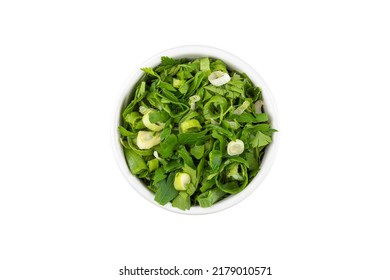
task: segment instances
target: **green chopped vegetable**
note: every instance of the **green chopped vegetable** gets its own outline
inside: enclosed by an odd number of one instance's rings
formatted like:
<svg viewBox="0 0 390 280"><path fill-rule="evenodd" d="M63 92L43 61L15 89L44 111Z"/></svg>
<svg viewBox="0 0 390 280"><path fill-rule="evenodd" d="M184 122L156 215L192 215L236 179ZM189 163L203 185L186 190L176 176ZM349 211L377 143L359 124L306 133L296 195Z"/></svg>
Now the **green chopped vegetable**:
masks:
<svg viewBox="0 0 390 280"><path fill-rule="evenodd" d="M159 163L158 159L153 159L149 161L148 160L148 164L149 172L153 172L155 170L159 167Z"/></svg>
<svg viewBox="0 0 390 280"><path fill-rule="evenodd" d="M227 195L226 193L218 188L214 188L214 189L209 190L199 195L196 199L200 206L203 207L209 207Z"/></svg>
<svg viewBox="0 0 390 280"><path fill-rule="evenodd" d="M182 191L187 190L189 183L190 185L191 180L190 175L186 173L176 173L174 182L174 186L176 190Z"/></svg>
<svg viewBox="0 0 390 280"><path fill-rule="evenodd" d="M194 119L190 119L192 120L187 120L181 123L180 127L182 132L185 133L196 130L200 130L202 128L198 120Z"/></svg>
<svg viewBox="0 0 390 280"><path fill-rule="evenodd" d="M221 60L205 57L197 59L175 59L168 57L161 57L161 64L154 68L142 68L144 74L135 89L133 98L122 111L122 122L118 128L126 160L131 173L142 180L147 188L155 194L155 201L162 205L170 203L175 207L184 211L194 206L209 207L229 196L243 191L260 169L265 149L272 141L272 135L275 130L271 128L267 113L262 110L263 102L261 89L253 84L249 77L231 69Z"/></svg>
<svg viewBox="0 0 390 280"><path fill-rule="evenodd" d="M173 183L175 175L174 173L170 173L169 178L168 176L167 180L162 180L157 183L156 184L156 189L157 189L155 197L155 201L162 205L164 205L171 201L173 199L178 195L178 192L174 187Z"/></svg>
<svg viewBox="0 0 390 280"><path fill-rule="evenodd" d="M172 202L172 206L178 208L182 210L186 210L190 209L191 205L191 201L190 196L187 192L181 191L180 191L178 195L174 198Z"/></svg>
<svg viewBox="0 0 390 280"><path fill-rule="evenodd" d="M124 150L125 156L127 160L128 165L130 169L130 170L134 175L141 174L142 172L147 170L147 166L142 156L138 155L137 153L130 149L125 148Z"/></svg>

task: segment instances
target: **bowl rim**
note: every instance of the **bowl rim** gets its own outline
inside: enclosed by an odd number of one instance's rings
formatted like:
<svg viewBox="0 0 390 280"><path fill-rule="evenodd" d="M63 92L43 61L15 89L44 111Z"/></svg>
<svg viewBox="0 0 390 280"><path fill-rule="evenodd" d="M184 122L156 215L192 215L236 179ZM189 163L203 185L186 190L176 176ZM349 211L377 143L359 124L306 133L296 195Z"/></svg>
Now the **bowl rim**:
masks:
<svg viewBox="0 0 390 280"><path fill-rule="evenodd" d="M270 122L273 128L279 128L279 116L275 100L266 83L256 70L242 59L231 53L221 49L209 46L201 45L183 45L162 51L154 55L145 61L130 74L117 95L110 124L112 149L119 168L128 182L140 195L153 204L169 211L182 214L194 215L209 214L218 212L229 208L244 200L258 188L267 176L275 160L279 143L279 132L273 134L271 145L267 146L261 165L261 169L244 190L237 194L228 197L207 208L203 208L199 206L193 206L188 210L184 211L177 208L172 207L170 202L163 206L154 201L154 194L144 186L140 180L131 174L124 156L123 149L119 141L120 137L118 126L120 121L121 113L124 103L128 102L129 96L133 91L134 87L143 75L143 71L140 70L141 67L154 67L161 63L161 56L167 56L175 58L187 58L212 57L221 59L231 68L240 72L246 73L253 83L261 88L265 110L269 116Z"/></svg>

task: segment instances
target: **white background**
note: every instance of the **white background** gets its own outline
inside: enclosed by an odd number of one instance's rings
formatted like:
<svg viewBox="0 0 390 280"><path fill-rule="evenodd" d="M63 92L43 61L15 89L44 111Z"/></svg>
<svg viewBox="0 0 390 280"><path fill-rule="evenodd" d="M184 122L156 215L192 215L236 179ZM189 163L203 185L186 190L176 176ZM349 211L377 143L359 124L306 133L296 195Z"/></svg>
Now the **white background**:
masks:
<svg viewBox="0 0 390 280"><path fill-rule="evenodd" d="M389 180L390 63L389 10L385 1L148 1L0 1L0 8L0 252L0 279L136 279L117 275L122 266L201 268L210 269L214 266L271 266L274 275L263 279L390 279ZM206 44L232 52L251 64L267 82L277 101L281 120L280 132L281 144L276 161L268 177L257 191L239 205L219 213L205 216L190 216L171 213L152 205L136 193L122 176L114 160L109 135L114 103L122 85L133 69L154 54L165 49L184 44ZM179 277L163 279L257 279L250 277Z"/></svg>

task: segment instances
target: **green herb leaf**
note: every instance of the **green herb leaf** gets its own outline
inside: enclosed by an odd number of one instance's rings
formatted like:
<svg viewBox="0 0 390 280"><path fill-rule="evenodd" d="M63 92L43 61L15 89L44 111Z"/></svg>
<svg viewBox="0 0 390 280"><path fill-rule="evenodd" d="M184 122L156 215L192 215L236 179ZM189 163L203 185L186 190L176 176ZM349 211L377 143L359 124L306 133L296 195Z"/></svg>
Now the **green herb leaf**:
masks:
<svg viewBox="0 0 390 280"><path fill-rule="evenodd" d="M161 167L159 168L154 172L153 179L154 184L156 184L166 178L166 175L164 169Z"/></svg>
<svg viewBox="0 0 390 280"><path fill-rule="evenodd" d="M224 96L226 93L227 92L226 89L220 87L212 86L214 85L210 85L203 87L210 92L218 94Z"/></svg>
<svg viewBox="0 0 390 280"><path fill-rule="evenodd" d="M191 95L197 90L205 77L205 73L203 72L197 72L194 78L194 79L191 84L188 91L188 94Z"/></svg>
<svg viewBox="0 0 390 280"><path fill-rule="evenodd" d="M123 111L122 113L122 117L124 118L126 117L128 113L132 112L132 111L137 104L145 97L147 93L146 89L146 85L145 81L143 81L136 87L135 97L127 106Z"/></svg>
<svg viewBox="0 0 390 280"><path fill-rule="evenodd" d="M256 134L256 135L251 142L252 147L262 147L268 145L272 140L270 136L266 135L260 131L259 130Z"/></svg>
<svg viewBox="0 0 390 280"><path fill-rule="evenodd" d="M170 66L178 64L179 62L172 58L166 56L162 56L164 57L161 57L161 65L166 66L170 65Z"/></svg>
<svg viewBox="0 0 390 280"><path fill-rule="evenodd" d="M203 157L204 151L204 145L195 145L191 147L190 152L195 158L199 160Z"/></svg>
<svg viewBox="0 0 390 280"><path fill-rule="evenodd" d="M178 160L172 160L168 162L165 163L167 164L164 164L164 169L166 173L168 173L179 169L182 168L183 164Z"/></svg>
<svg viewBox="0 0 390 280"><path fill-rule="evenodd" d="M214 150L210 152L209 156L209 160L210 166L213 171L217 171L219 168L222 162L222 152L218 150Z"/></svg>
<svg viewBox="0 0 390 280"><path fill-rule="evenodd" d="M174 92L176 91L175 86L174 88L171 84L164 82L160 82L159 85L160 88L170 91Z"/></svg>
<svg viewBox="0 0 390 280"><path fill-rule="evenodd" d="M160 145L160 149L159 147L158 151L161 157L166 158L171 158L174 152L176 146L178 142L177 140L177 136L173 134L170 134Z"/></svg>
<svg viewBox="0 0 390 280"><path fill-rule="evenodd" d="M204 193L200 194L197 198L197 200L200 206L203 207L209 207L221 199L225 196L226 196L226 193L222 191L218 188L214 188L209 190Z"/></svg>
<svg viewBox="0 0 390 280"><path fill-rule="evenodd" d="M211 137L206 135L208 131L205 130L200 132L194 133L182 133L178 135L178 140L179 144L186 145L193 145L197 143L203 143L208 139Z"/></svg>
<svg viewBox="0 0 390 280"><path fill-rule="evenodd" d="M161 123L165 123L170 117L168 113L164 111L154 111L149 114L149 119L151 123L155 123L159 122Z"/></svg>
<svg viewBox="0 0 390 280"><path fill-rule="evenodd" d="M147 170L147 166L143 158L132 150L130 149L124 149L125 157L127 161L127 163L133 175L134 174L135 175L140 174L145 171Z"/></svg>
<svg viewBox="0 0 390 280"><path fill-rule="evenodd" d="M240 115L236 115L232 114L230 119L234 119L241 123L257 123L264 122L268 121L268 117L266 113L258 114L253 114L245 112Z"/></svg>
<svg viewBox="0 0 390 280"><path fill-rule="evenodd" d="M132 136L133 134L133 133L129 131L122 126L119 126L118 128L120 132L121 135L124 136Z"/></svg>
<svg viewBox="0 0 390 280"><path fill-rule="evenodd" d="M148 68L144 67L146 68L141 68L141 70L148 74L157 78L160 79L160 77L152 68Z"/></svg>
<svg viewBox="0 0 390 280"><path fill-rule="evenodd" d="M159 181L156 185L157 186L157 190L155 196L155 201L162 205L164 205L171 201L173 199L178 195L178 191L174 188L173 184L175 175L174 173L170 173L170 174L167 179L168 180L163 180Z"/></svg>
<svg viewBox="0 0 390 280"><path fill-rule="evenodd" d="M185 146L180 146L180 147L178 151L179 156L183 159L184 163L185 164L195 169L195 166L192 158L190 154L186 149Z"/></svg>
<svg viewBox="0 0 390 280"><path fill-rule="evenodd" d="M176 197L172 202L172 206L178 208L182 210L189 210L191 206L191 203L190 196L187 192L183 191L180 191L178 195Z"/></svg>

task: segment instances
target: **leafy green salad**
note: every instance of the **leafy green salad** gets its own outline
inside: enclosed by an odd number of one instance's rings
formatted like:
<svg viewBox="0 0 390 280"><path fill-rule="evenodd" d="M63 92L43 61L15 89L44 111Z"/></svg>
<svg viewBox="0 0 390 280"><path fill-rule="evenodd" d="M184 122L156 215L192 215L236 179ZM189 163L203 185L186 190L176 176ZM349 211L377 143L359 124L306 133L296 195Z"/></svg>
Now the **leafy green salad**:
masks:
<svg viewBox="0 0 390 280"><path fill-rule="evenodd" d="M147 188L155 193L155 201L162 205L169 203L182 210L188 210L192 206L209 207L228 196L241 192L259 171L262 158L266 147L272 140L272 134L275 130L271 128L267 114L262 111L263 103L261 89L253 84L247 75L228 68L224 62L218 59L207 58L193 59L175 59L168 57L161 57L161 64L154 68L141 68L145 73L137 85L132 99L122 112L122 125L118 127L121 135L120 141L123 146L126 160L131 173L142 180Z"/></svg>

